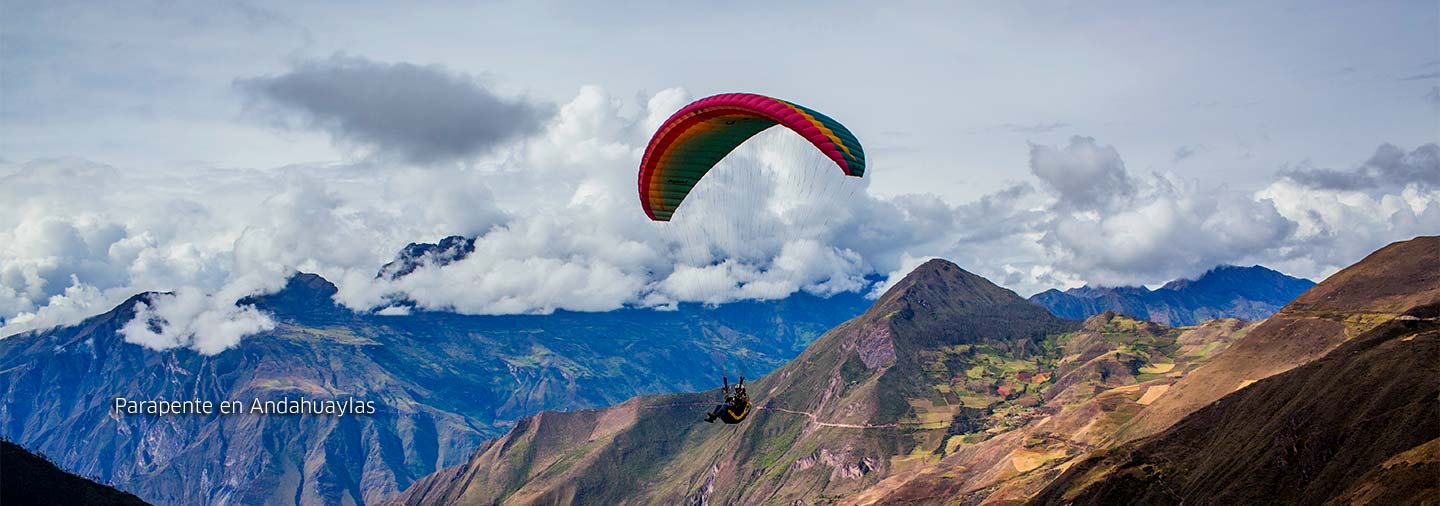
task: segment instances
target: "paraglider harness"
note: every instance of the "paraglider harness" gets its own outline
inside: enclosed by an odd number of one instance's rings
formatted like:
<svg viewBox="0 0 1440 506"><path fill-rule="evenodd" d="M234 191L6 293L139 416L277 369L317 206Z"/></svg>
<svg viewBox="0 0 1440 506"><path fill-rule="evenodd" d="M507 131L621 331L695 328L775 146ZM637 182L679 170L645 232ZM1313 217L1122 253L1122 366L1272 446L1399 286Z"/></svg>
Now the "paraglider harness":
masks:
<svg viewBox="0 0 1440 506"><path fill-rule="evenodd" d="M751 410L751 405L744 384L744 379L743 375L733 390L729 386L727 377L721 376L724 383L722 390L724 402L716 407L713 411L707 414L705 421L712 424L717 418L726 424L736 424L747 418Z"/></svg>

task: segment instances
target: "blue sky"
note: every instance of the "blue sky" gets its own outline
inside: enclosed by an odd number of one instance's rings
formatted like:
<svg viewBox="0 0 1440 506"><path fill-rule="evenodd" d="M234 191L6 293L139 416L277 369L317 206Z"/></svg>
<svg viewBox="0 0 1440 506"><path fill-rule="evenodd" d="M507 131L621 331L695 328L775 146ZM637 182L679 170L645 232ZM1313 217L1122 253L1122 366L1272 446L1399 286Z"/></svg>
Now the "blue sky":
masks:
<svg viewBox="0 0 1440 506"><path fill-rule="evenodd" d="M1265 263L1302 276L1323 277L1386 242L1440 231L1434 146L1440 130L1440 11L1434 2L1025 3L730 3L714 5L562 3L174 2L6 2L0 24L0 179L8 182L0 229L0 316L14 331L92 314L135 290L189 287L197 294L187 313L230 312L237 294L266 290L294 268L319 271L340 284L344 300L363 310L383 306L387 292L433 301L433 308L475 312L518 312L780 296L788 292L852 287L855 276L896 273L928 256L946 256L1025 295L1050 286L1162 282L1222 263ZM829 230L799 233L808 242L776 240L723 269L680 272L665 238L625 215L626 183L655 119L693 98L729 91L754 91L800 102L841 120L864 141L870 164L862 203L838 208L857 216ZM498 231L490 240L496 260L396 286L374 286L365 276L407 242ZM557 250L514 239L564 233L571 226L599 234ZM632 244L652 256L631 263L590 244ZM514 280L498 274L540 266L559 275ZM479 279L463 292L441 282L459 275ZM578 286L600 295L574 298Z"/></svg>

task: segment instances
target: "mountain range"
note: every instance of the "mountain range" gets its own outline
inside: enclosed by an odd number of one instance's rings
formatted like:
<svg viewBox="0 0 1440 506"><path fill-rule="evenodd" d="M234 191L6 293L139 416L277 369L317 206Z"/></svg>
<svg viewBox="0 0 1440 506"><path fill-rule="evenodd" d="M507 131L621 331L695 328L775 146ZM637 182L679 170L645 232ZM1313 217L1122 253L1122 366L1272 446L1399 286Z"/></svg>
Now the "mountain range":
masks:
<svg viewBox="0 0 1440 506"><path fill-rule="evenodd" d="M557 312L546 315L474 316L415 310L404 316L355 312L333 303L335 287L318 275L296 274L280 292L245 300L276 319L276 329L244 339L238 348L209 357L187 350L156 351L125 343L118 330L152 294L142 294L78 325L0 339L0 435L52 457L64 469L98 478L155 503L329 504L594 502L665 503L929 503L942 496L1003 503L1035 497L1066 470L1098 452L1144 441L1237 389L1307 363L1417 304L1403 295L1431 285L1395 283L1379 310L1360 304L1379 289L1352 293L1348 268L1269 319L1236 310L1274 304L1300 281L1263 268L1223 268L1148 293L1179 292L1191 315L1235 315L1177 328L1126 311L1102 310L1082 320L1063 318L947 261L926 262L873 303L852 292L824 298L802 293L777 301L748 301L713 307L683 304L673 311L630 308L600 313ZM126 416L111 412L111 401L120 396L136 399L367 399L381 407L371 416ZM712 388L725 373L750 375L757 411L744 425L720 427L696 422L719 398ZM410 244L376 276L394 278L473 254L471 241L455 236L433 244ZM1434 267L1433 258L1411 253L1366 262Z"/></svg>
<svg viewBox="0 0 1440 506"><path fill-rule="evenodd" d="M717 391L638 398L605 410L540 414L518 424L509 434L486 444L466 463L420 481L397 501L406 504L688 503L697 504L824 503L857 498L889 485L888 478L916 472L958 458L976 470L998 468L998 463L981 466L975 463L1003 458L992 449L1032 440L1029 461L1043 462L1049 453L1079 451L1088 444L1045 432L1022 438L1025 426L1058 416L1076 418L1065 427L1117 426L1123 421L1110 413L1122 399L1095 401L1095 391L1167 384L1212 356L1246 323L1230 320L1187 332L1107 313L1083 323L1056 318L1044 309L949 262L933 259L909 274L863 314L826 333L799 357L754 383L749 391L758 411L745 423L731 427L697 423L701 414L719 399Z"/></svg>
<svg viewBox="0 0 1440 506"><path fill-rule="evenodd" d="M118 330L152 294L139 294L110 311L73 326L11 336L0 342L0 435L53 458L63 469L104 480L151 502L166 504L371 504L408 487L416 478L465 460L483 441L504 434L517 420L545 409L565 410L612 405L637 395L708 388L727 372L762 375L796 355L823 331L862 311L869 301L852 293L823 298L803 293L778 301L755 301L707 307L686 304L673 311L630 309L599 313L556 312L548 315L476 316L420 311L401 316L358 313L333 303L334 286L319 276L299 273L278 293L246 300L276 320L276 329L245 338L236 348L209 357L188 349L156 351L126 342ZM115 397L142 400L360 399L375 402L378 413L367 416L124 416L110 409Z"/></svg>
<svg viewBox="0 0 1440 506"><path fill-rule="evenodd" d="M1206 272L1194 280L1182 279L1169 282L1158 289L1151 290L1143 286L1101 287L1084 286L1063 291L1052 289L1033 295L1030 301L1045 307L1061 318L1082 319L1109 311L1172 326L1187 326L1218 318L1236 318L1252 321L1265 319L1315 284L1310 280L1292 277L1261 266L1244 267L1223 265Z"/></svg>
<svg viewBox="0 0 1440 506"><path fill-rule="evenodd" d="M1254 503L1422 503L1440 500L1433 473L1440 465L1440 420L1433 415L1440 392L1440 238L1424 237L1391 245L1313 287L1263 323L1226 318L1179 329L1106 311L1080 323L1056 318L1017 296L945 261L930 261L911 273L862 314L822 335L799 357L752 383L753 416L739 426L701 424L699 416L720 398L717 391L637 397L606 409L540 413L521 421L505 436L485 442L466 462L422 479L393 501L402 504L767 504Z"/></svg>

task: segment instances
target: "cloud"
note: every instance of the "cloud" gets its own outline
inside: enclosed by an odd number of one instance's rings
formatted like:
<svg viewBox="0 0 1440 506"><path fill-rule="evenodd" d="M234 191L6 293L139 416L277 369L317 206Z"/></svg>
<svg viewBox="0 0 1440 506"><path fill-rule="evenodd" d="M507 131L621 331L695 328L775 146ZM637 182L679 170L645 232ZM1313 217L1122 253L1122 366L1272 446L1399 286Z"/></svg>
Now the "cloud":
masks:
<svg viewBox="0 0 1440 506"><path fill-rule="evenodd" d="M1105 208L1136 190L1134 185L1117 150L1111 146L1100 146L1090 137L1074 136L1065 147L1056 147L1034 144L1030 146L1030 171L1057 195L1061 207L1080 210L1092 210Z"/></svg>
<svg viewBox="0 0 1440 506"><path fill-rule="evenodd" d="M1062 207L1056 209L1053 219L1045 224L1045 243L1054 250L1056 267L1079 274L1092 283L1118 285L1180 277L1208 267L1260 255L1281 244L1294 229L1295 224L1281 215L1270 202L1256 200L1239 193L1223 189L1208 192L1184 183L1156 176L1145 182L1144 188L1102 213L1072 211Z"/></svg>
<svg viewBox="0 0 1440 506"><path fill-rule="evenodd" d="M549 106L524 100L502 98L470 76L450 71L441 66L375 62L362 58L337 55L328 59L302 63L284 74L236 80L236 86L256 101L262 110L280 123L289 123L297 116L303 126L327 132L337 143L365 148L373 153L416 163L456 160L487 153L503 143L538 132L552 112Z"/></svg>
<svg viewBox="0 0 1440 506"><path fill-rule="evenodd" d="M1031 146L1031 167L1055 200L1045 206L1046 220L1017 220L1039 234L1046 251L1041 262L1006 266L1009 282L1029 286L1068 279L1106 285L1147 284L1198 273L1209 266L1224 263L1262 263L1304 276L1321 278L1389 242L1440 232L1440 191L1436 144L1427 144L1409 152L1388 144L1381 145L1367 162L1349 171L1289 171L1259 192L1243 192L1223 185L1207 188L1200 183L1167 174L1134 174L1127 171L1116 149L1097 145L1092 139L1076 137L1065 147Z"/></svg>
<svg viewBox="0 0 1440 506"><path fill-rule="evenodd" d="M1256 198L1273 201L1280 213L1297 224L1296 232L1265 260L1272 267L1318 278L1356 261L1378 248L1393 241L1440 233L1440 188L1425 189L1414 182L1395 192L1367 192L1321 188L1303 185L1283 177L1255 193Z"/></svg>
<svg viewBox="0 0 1440 506"><path fill-rule="evenodd" d="M0 320L0 338L11 333L70 324L92 315L95 308L105 303L105 296L101 291L93 286L81 283L76 276L72 275L70 285L61 292L51 296L40 306L32 311L7 311L6 315L14 315L7 320ZM20 298L13 291L0 294L11 301L21 301L32 307L29 301ZM9 287L0 286L0 290L10 290Z"/></svg>
<svg viewBox="0 0 1440 506"><path fill-rule="evenodd" d="M1320 189L1343 190L1347 191L1403 188L1414 183L1423 189L1440 188L1440 145L1433 143L1422 145L1407 153L1401 148L1387 143L1378 147L1373 155L1362 166L1349 170L1338 170L1319 168L1306 168L1284 171L1281 175L1300 185Z"/></svg>
<svg viewBox="0 0 1440 506"><path fill-rule="evenodd" d="M1036 178L958 205L931 194L874 195L867 189L872 176L848 179L803 139L784 129L763 132L719 164L668 224L648 221L635 203L634 171L655 124L690 96L677 88L632 101L616 99L598 87L583 87L533 133L499 141L481 163L421 167L379 159L255 169L115 167L78 159L0 164L0 294L0 336L79 321L143 291L170 292L150 297L123 331L128 341L158 349L184 347L215 354L275 325L270 315L236 303L249 295L277 290L295 270L318 273L338 285L336 301L355 310L390 315L412 310L439 310L478 314L543 313L558 310L598 311L624 307L670 308L681 302L718 303L747 299L775 299L801 291L823 295L884 290L871 281L877 273L897 280L925 258L945 257L1024 295L1059 285L1153 283L1200 272L1218 263L1263 263L1302 276L1322 277L1390 241L1437 231L1440 191L1407 168L1431 149L1377 157L1351 172L1411 175L1412 182L1357 191L1308 186L1284 176L1257 192L1206 186L1168 174L1130 173L1117 148L1079 136L1060 146L1029 145L1030 169ZM375 273L407 244L458 234L476 238L472 255L445 265L427 264L393 280Z"/></svg>
<svg viewBox="0 0 1440 506"><path fill-rule="evenodd" d="M148 302L137 302L134 317L123 325L120 332L126 341L157 350L164 350L181 347L191 348L203 354L215 354L237 345L244 336L274 329L275 321L252 306L237 306L234 299L223 293L211 295L191 289L185 289L169 294L153 294Z"/></svg>

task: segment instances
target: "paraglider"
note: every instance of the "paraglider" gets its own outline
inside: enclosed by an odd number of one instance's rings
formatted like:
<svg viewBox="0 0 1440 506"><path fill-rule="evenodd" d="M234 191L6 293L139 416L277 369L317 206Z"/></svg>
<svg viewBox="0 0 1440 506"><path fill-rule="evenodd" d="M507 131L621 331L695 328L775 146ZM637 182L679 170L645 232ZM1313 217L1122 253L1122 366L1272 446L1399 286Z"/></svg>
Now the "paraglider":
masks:
<svg viewBox="0 0 1440 506"><path fill-rule="evenodd" d="M648 144L639 169L638 188L642 208L652 221L668 221L698 182L719 162L748 139L777 124L796 132L822 152L847 176L862 177L865 170L865 155L857 138L844 126L826 115L791 102L750 93L729 93L700 99L679 110L662 123Z"/></svg>
<svg viewBox="0 0 1440 506"><path fill-rule="evenodd" d="M744 377L740 376L740 380L732 392L728 382L728 377L721 376L724 383L722 390L723 402L706 415L706 423L713 423L718 419L726 424L737 424L747 418L751 410L751 405L744 384Z"/></svg>
<svg viewBox="0 0 1440 506"><path fill-rule="evenodd" d="M825 225L814 219L826 194L844 188L854 191L858 185L834 184L835 180L864 177L866 156L857 138L841 123L817 111L785 100L747 93L727 93L700 99L678 110L659 126L646 147L638 172L637 184L640 203L647 217L655 222L669 222L698 183L729 155L759 133L779 124L799 136L781 143L806 152L805 162L782 168L788 178L757 177L767 172L762 166L743 162L713 183L730 194L723 198L725 221L703 216L677 218L677 223L666 224L662 230L679 237L677 250L688 259L676 264L689 266L686 274L702 281L699 286L719 286L703 282L734 266L726 262L765 255L762 238L774 235L761 230L779 223L780 213L788 213L785 224L791 231L823 229L830 216L823 216ZM733 390L724 376L723 401L703 418L708 423L738 424L747 419L753 409L742 378ZM765 186L782 179L796 184L795 198L767 200L781 185ZM716 264L710 254L712 237L728 256ZM719 298L701 291L694 300L713 302ZM699 197L701 210L706 208L708 197ZM782 206L768 207L767 202L780 202ZM842 173L835 175L831 164Z"/></svg>

